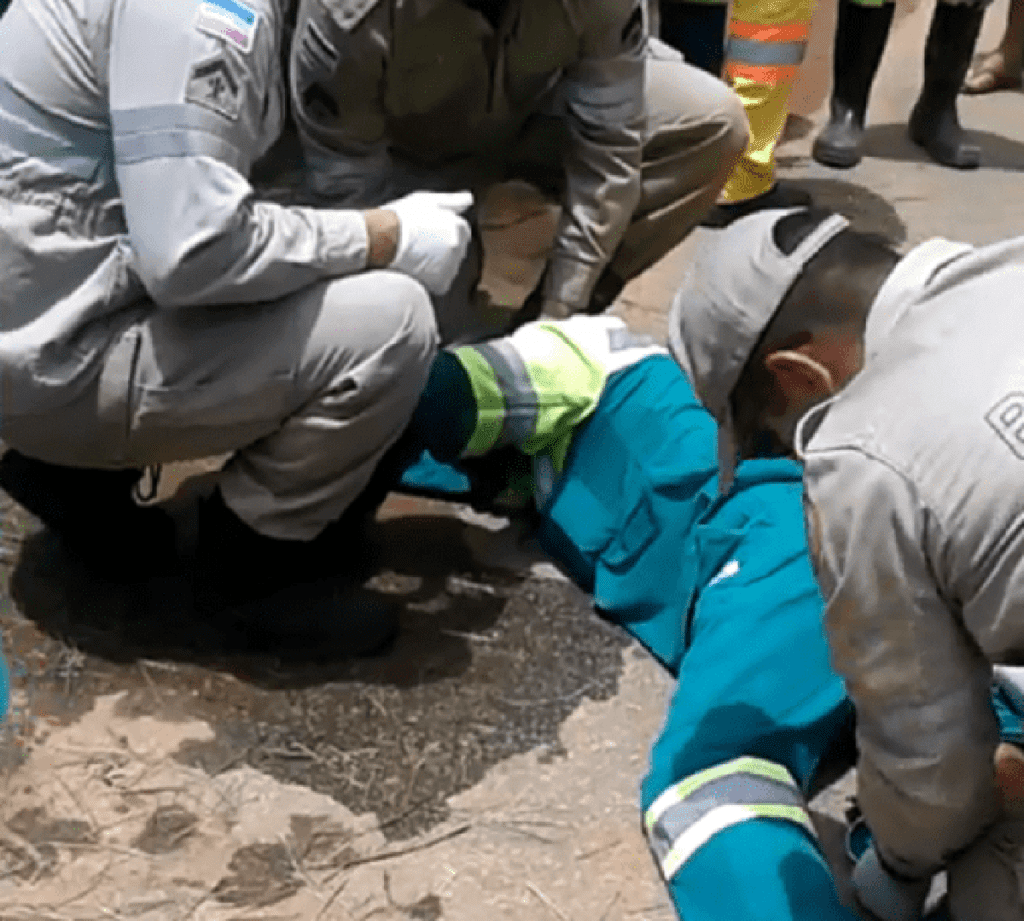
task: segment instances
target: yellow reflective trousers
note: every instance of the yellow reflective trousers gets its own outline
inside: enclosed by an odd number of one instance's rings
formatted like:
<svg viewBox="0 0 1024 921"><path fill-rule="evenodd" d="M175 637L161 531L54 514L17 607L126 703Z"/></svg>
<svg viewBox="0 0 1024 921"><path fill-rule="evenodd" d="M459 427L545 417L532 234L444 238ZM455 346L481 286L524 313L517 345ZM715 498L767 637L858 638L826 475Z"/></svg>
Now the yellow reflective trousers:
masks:
<svg viewBox="0 0 1024 921"><path fill-rule="evenodd" d="M775 150L787 118L789 96L804 56L812 16L816 8L816 0L733 0L725 51L725 78L742 100L750 126L750 141L723 190L721 198L727 202L744 201L768 191L775 182Z"/></svg>

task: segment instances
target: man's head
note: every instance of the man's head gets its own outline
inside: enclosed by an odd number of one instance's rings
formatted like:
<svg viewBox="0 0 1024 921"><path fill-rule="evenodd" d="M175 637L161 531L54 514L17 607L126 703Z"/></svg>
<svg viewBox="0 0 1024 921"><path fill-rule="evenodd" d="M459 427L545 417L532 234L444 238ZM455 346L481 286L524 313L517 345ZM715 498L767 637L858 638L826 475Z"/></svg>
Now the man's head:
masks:
<svg viewBox="0 0 1024 921"><path fill-rule="evenodd" d="M671 312L670 337L673 353L690 374L698 395L720 424L720 450L724 486L729 482L736 457L759 453L756 447L768 440L787 452L792 449L796 421L808 410L845 386L864 365L864 325L877 292L900 257L879 238L851 230L845 218L819 209L762 212L735 222L711 241L678 292Z"/></svg>

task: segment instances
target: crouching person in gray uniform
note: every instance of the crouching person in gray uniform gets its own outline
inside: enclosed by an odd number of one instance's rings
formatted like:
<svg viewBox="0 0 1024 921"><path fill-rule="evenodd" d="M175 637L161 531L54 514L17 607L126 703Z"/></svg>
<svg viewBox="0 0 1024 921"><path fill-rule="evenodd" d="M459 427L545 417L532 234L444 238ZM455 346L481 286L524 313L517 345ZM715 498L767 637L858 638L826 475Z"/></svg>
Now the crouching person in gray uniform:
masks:
<svg viewBox="0 0 1024 921"><path fill-rule="evenodd" d="M436 349L437 335L430 295L447 291L464 260L471 229L460 213L472 203L470 193L421 194L366 212L285 207L256 199L246 175L280 134L284 120L283 38L292 0L15 0L0 21L0 436L9 449L0 466L0 484L92 562L118 575L173 551L172 531L161 513L136 506L129 493L145 465L234 452L201 514L195 600L203 611L239 617L273 636L291 631L342 634L355 652L378 645L394 623L344 576L348 549L357 542L342 518L412 414Z"/></svg>
<svg viewBox="0 0 1024 921"><path fill-rule="evenodd" d="M532 180L560 198L562 214L546 269L521 317L539 314L552 318L605 310L630 280L664 255L709 213L748 140L747 119L739 99L724 83L685 63L676 52L649 36L643 0L301 0L290 74L292 101L313 191L336 199L373 205L405 191L422 188L473 188L483 193L492 183L515 178Z"/></svg>
<svg viewBox="0 0 1024 921"><path fill-rule="evenodd" d="M859 801L876 843L859 859L853 879L860 902L882 921L917 921L934 872L947 869L951 921L1022 921L1024 917L1024 809L1002 798L992 762L1000 731L987 693L994 669L1020 663L1024 650L1024 369L1019 352L1023 334L1024 237L981 246L931 239L902 257L881 242L850 229L841 216L806 210L766 213L738 221L713 241L690 275L673 308L673 348L693 374L696 392L718 420L722 475L729 475L738 456L773 443L803 460L809 545L826 605L825 618L832 658L856 707Z"/></svg>

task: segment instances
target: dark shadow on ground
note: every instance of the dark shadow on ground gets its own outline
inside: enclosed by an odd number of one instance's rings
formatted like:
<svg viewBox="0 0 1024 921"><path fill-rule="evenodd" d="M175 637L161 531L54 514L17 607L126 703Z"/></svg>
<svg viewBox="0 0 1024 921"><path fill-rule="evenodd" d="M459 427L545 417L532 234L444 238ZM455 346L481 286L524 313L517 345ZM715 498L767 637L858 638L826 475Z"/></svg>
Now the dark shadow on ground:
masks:
<svg viewBox="0 0 1024 921"><path fill-rule="evenodd" d="M907 228L898 213L888 200L864 186L842 179L832 178L802 178L792 181L793 185L810 193L813 197L815 205L835 211L845 216L856 230L881 235L896 246L907 240Z"/></svg>
<svg viewBox="0 0 1024 921"><path fill-rule="evenodd" d="M90 709L97 695L125 692L120 706L128 713L208 721L217 735L214 741L183 747L180 759L215 774L246 763L282 781L302 784L329 795L357 813L375 812L389 838L418 834L449 817L448 798L476 784L491 766L513 755L541 748L546 758L560 755L559 726L584 698L604 700L616 694L627 638L593 614L589 598L569 584L481 566L464 542L468 526L449 516L405 516L378 523L379 571L371 584L402 599L401 634L388 654L363 660L287 661L218 648L218 635L175 599L189 596L173 579L155 589L102 584L65 556L56 540L0 496L4 542L21 546L0 569L12 591L0 593L0 625L16 691L23 695L8 724L5 757L16 757L16 745L33 739L32 724L45 717L71 721Z"/></svg>
<svg viewBox="0 0 1024 921"><path fill-rule="evenodd" d="M895 161L929 163L933 162L926 152L911 141L905 124L868 125L864 137L864 156ZM969 140L978 145L981 151L981 168L1008 171L1024 171L1024 144L992 132L981 130L966 130Z"/></svg>

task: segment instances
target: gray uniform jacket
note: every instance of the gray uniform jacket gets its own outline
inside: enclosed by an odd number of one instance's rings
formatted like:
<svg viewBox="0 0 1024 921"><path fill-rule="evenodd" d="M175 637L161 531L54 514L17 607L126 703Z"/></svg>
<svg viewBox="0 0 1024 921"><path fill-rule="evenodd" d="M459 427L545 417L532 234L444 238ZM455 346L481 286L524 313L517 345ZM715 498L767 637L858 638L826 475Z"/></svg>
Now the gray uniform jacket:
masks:
<svg viewBox="0 0 1024 921"><path fill-rule="evenodd" d="M996 815L992 757L999 737L989 698L991 663L1013 663L1024 655L1024 237L979 248L937 240L922 245L905 256L885 283L868 317L865 367L834 400L809 412L798 429L797 449L805 461L809 539L827 605L826 618L834 662L857 708L860 753L859 788L862 807L889 864L909 875L924 875L970 843Z"/></svg>
<svg viewBox="0 0 1024 921"><path fill-rule="evenodd" d="M546 297L578 309L586 305L597 277L622 238L640 196L643 100L647 33L642 0L511 0L496 31L483 16L455 0L302 0L293 51L292 90L295 114L317 192L373 205L438 179L446 167L468 158L500 160L532 114L559 114L570 131L563 157L566 181L565 207L546 281Z"/></svg>
<svg viewBox="0 0 1024 921"><path fill-rule="evenodd" d="M268 301L296 291L317 280L362 269L366 258L366 228L359 213L289 208L256 200L246 177L253 163L281 133L285 107L281 53L283 0L16 0L0 21L0 365L3 375L3 413L33 415L70 401L97 374L101 356L118 334L149 310Z"/></svg>

